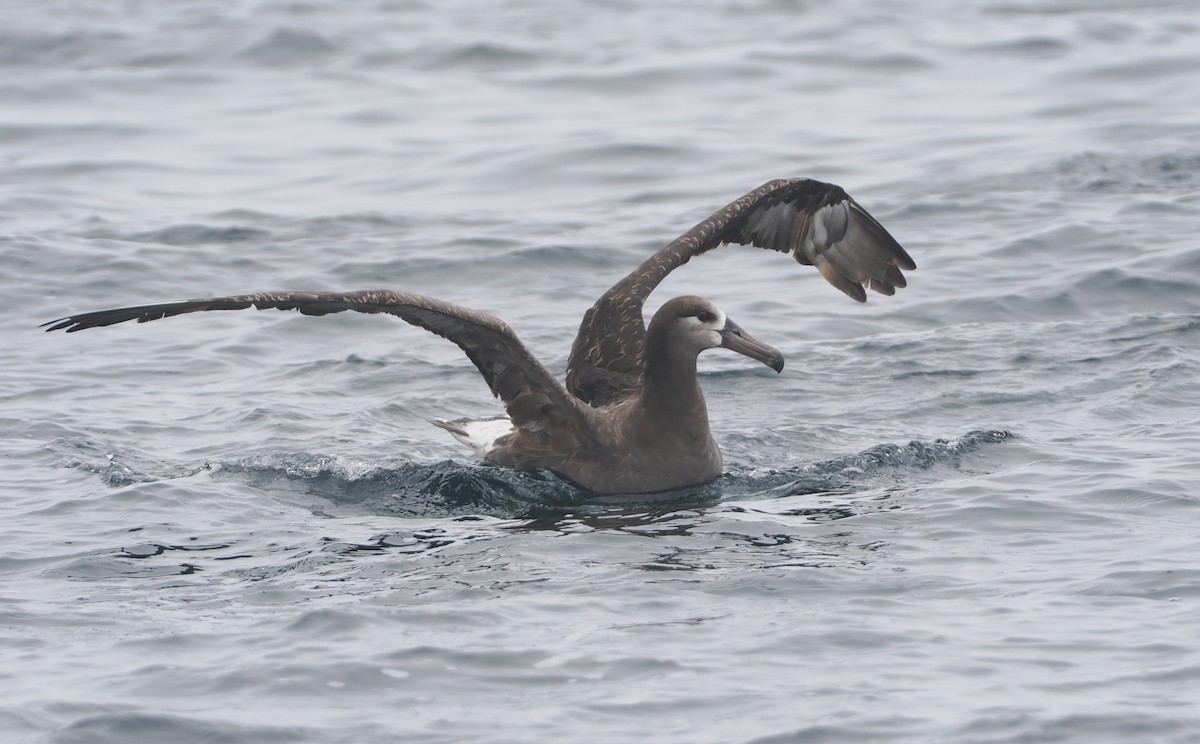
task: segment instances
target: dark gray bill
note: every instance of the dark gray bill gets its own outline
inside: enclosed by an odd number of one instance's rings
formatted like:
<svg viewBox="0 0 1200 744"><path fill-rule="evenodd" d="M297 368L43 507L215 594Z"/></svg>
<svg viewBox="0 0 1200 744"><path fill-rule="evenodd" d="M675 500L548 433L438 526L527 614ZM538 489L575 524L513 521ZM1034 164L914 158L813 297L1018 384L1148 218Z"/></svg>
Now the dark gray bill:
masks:
<svg viewBox="0 0 1200 744"><path fill-rule="evenodd" d="M726 324L720 333L722 340L721 346L759 361L778 372L782 371L784 367L784 357L778 350L759 341L745 332L735 323L727 318Z"/></svg>

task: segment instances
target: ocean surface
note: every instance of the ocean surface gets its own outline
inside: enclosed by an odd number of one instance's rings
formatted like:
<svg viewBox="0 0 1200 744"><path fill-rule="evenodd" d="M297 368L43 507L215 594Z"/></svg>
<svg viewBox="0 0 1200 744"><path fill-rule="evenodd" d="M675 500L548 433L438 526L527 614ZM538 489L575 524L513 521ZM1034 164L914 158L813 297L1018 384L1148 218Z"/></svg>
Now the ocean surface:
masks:
<svg viewBox="0 0 1200 744"><path fill-rule="evenodd" d="M9 743L659 742L685 744L844 742L1199 742L1200 718L1200 5L1140 0L550 2L248 0L159 2L0 2L0 740ZM560 375L583 310L637 263L708 214L769 179L796 175L840 183L894 234L919 264L906 290L857 305L785 256L734 245L674 272L646 309L682 293L704 294L789 360L782 376L732 353L702 355L701 378L728 472L714 483L665 496L595 498L555 478L484 467L427 419L500 413L477 372L453 345L389 317L253 312L201 314L64 335L36 327L71 312L262 289L392 289L420 292L498 314Z"/></svg>

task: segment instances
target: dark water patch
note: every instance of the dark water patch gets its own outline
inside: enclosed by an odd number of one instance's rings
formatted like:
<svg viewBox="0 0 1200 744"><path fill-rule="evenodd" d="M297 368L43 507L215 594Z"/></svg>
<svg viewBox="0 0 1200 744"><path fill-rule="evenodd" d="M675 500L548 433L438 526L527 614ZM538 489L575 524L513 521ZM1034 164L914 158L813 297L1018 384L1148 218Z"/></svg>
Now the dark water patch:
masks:
<svg viewBox="0 0 1200 744"><path fill-rule="evenodd" d="M557 244L545 245L521 246L505 252L505 275L501 276L489 271L488 276L494 283L509 285L514 284L514 277L520 276L527 271L545 272L554 271L577 273L590 270L603 271L609 267L611 259L592 251L582 251L576 246Z"/></svg>
<svg viewBox="0 0 1200 744"><path fill-rule="evenodd" d="M413 47L395 47L384 50L376 49L370 50L361 55L356 64L358 68L375 69L396 67L442 73L464 72L485 74L490 72L528 69L546 65L546 49L523 48L495 41L471 41L448 44L429 44Z"/></svg>
<svg viewBox="0 0 1200 744"><path fill-rule="evenodd" d="M213 213L208 216L215 220L223 222L228 222L251 223L273 221L280 219L279 215L275 214L251 209L241 208L234 208Z"/></svg>
<svg viewBox="0 0 1200 744"><path fill-rule="evenodd" d="M1194 207L1178 201L1168 201L1160 199L1143 199L1131 203L1119 209L1116 214L1122 216L1134 216L1150 218L1167 216L1178 217L1187 217L1193 215L1196 211Z"/></svg>
<svg viewBox="0 0 1200 744"><path fill-rule="evenodd" d="M178 246L184 246L270 240L273 236L271 232L264 229L242 225L233 225L221 226L190 223L170 226L148 231L126 232L108 227L92 228L81 236L91 240L112 240L142 243L154 243Z"/></svg>
<svg viewBox="0 0 1200 744"><path fill-rule="evenodd" d="M1192 152L1163 153L1151 156L1141 156L1122 153L1100 152L1086 152L1060 161L1054 168L1051 174L1060 188L1089 193L1155 193L1191 191L1200 186L1200 155Z"/></svg>
<svg viewBox="0 0 1200 744"><path fill-rule="evenodd" d="M1171 339L1193 335L1200 331L1200 315L1194 316L1152 313L1142 315L1126 316L1107 338L1110 343L1123 345L1133 341L1141 341L1158 338Z"/></svg>
<svg viewBox="0 0 1200 744"><path fill-rule="evenodd" d="M1074 590L1081 594L1105 596L1123 596L1177 602L1183 600L1194 601L1200 597L1200 570L1185 568L1168 568L1152 569L1147 568L1114 571L1081 584Z"/></svg>
<svg viewBox="0 0 1200 744"><path fill-rule="evenodd" d="M1028 288L1019 292L997 293L984 299L974 298L947 301L943 303L940 312L941 316L972 322L987 322L1001 317L1010 322L1020 321L1075 320L1088 315L1087 310L1079 304L1078 299L1070 293L1058 287L1052 288Z"/></svg>
<svg viewBox="0 0 1200 744"><path fill-rule="evenodd" d="M967 369L948 369L918 370L903 372L892 375L892 380L901 381L907 379L928 377L939 378L968 379L1001 371L999 370Z"/></svg>
<svg viewBox="0 0 1200 744"><path fill-rule="evenodd" d="M861 516L900 509L904 504L897 496L902 492L886 490L881 493L872 491L865 495L859 492L845 492L825 491L815 494L793 493L777 498L777 502L761 502L756 506L733 504L727 507L730 511L754 512L784 517L795 517L811 524L826 524ZM796 496L814 496L818 497L797 501Z"/></svg>
<svg viewBox="0 0 1200 744"><path fill-rule="evenodd" d="M459 516L452 521L459 523L453 530L436 527L429 527L413 531L393 532L374 536L368 544L354 548L365 550L385 550L401 554L419 554L431 552L450 545L490 536L490 521L476 515ZM481 523L479 532L472 529L475 522Z"/></svg>
<svg viewBox="0 0 1200 744"><path fill-rule="evenodd" d="M373 537L369 542L359 543L340 541L334 538L324 538L324 543L321 547L322 551L339 555L353 555L359 553L372 553L385 551L397 554L421 554L431 552L457 543L460 538L452 536L445 530L433 528L411 532L395 532Z"/></svg>
<svg viewBox="0 0 1200 744"><path fill-rule="evenodd" d="M1088 298L1102 298L1106 306L1114 303L1131 307L1144 306L1150 302L1177 310L1194 311L1200 310L1200 277L1154 277L1121 268L1105 268L1082 273L1073 280L1070 291L1079 297L1081 304Z"/></svg>
<svg viewBox="0 0 1200 744"><path fill-rule="evenodd" d="M0 66L13 67L31 67L77 65L84 65L102 60L128 40L128 35L110 31L83 31L58 33L38 31L8 30L0 33Z"/></svg>
<svg viewBox="0 0 1200 744"><path fill-rule="evenodd" d="M702 157L702 152L694 146L671 143L658 143L638 140L609 142L597 144L588 139L576 144L562 146L553 150L513 150L487 153L487 158L495 164L496 173L513 174L505 177L512 178L525 174L537 174L538 180L557 178L609 183L623 187L637 184L665 169L679 168ZM661 230L654 229L655 248L661 245Z"/></svg>
<svg viewBox="0 0 1200 744"><path fill-rule="evenodd" d="M1191 78L1200 66L1195 55L1191 54L1184 56L1151 56L1110 64L1096 65L1070 70L1062 75L1062 80L1068 84L1078 81L1094 81L1109 85L1128 86L1142 83L1155 84L1176 76Z"/></svg>
<svg viewBox="0 0 1200 744"><path fill-rule="evenodd" d="M419 65L429 70L442 70L465 69L485 72L525 68L546 62L543 53L495 42L478 41L451 48L440 46L421 55ZM376 65L380 58L376 56Z"/></svg>
<svg viewBox="0 0 1200 744"><path fill-rule="evenodd" d="M676 143L626 141L587 145L571 149L568 154L570 158L581 162L614 161L636 164L665 161L686 157L695 154L695 149Z"/></svg>
<svg viewBox="0 0 1200 744"><path fill-rule="evenodd" d="M1054 59L1070 53L1074 48L1073 44L1067 40L1056 37L1041 35L1033 35L996 42L977 44L971 45L966 51L990 56L995 55L1001 55L1032 59Z"/></svg>
<svg viewBox="0 0 1200 744"><path fill-rule="evenodd" d="M372 620L361 612L349 612L328 608L306 611L283 625L281 630L291 635L300 635L319 638L330 633L354 632L371 624Z"/></svg>
<svg viewBox="0 0 1200 744"><path fill-rule="evenodd" d="M843 725L819 723L798 727L787 732L754 738L746 741L745 744L841 744L845 742L892 741L902 741L897 737L914 735L928 730L929 720L897 715L880 717L854 725Z"/></svg>
<svg viewBox="0 0 1200 744"><path fill-rule="evenodd" d="M1035 711L1014 709L1009 712L995 711L984 712L966 725L951 732L953 740L979 742L990 744L1027 744L1034 742L1152 741L1157 742L1189 742L1200 722L1196 717L1171 719L1133 711L1123 711L1116 713L1069 713L1058 715L1049 715L1040 709Z"/></svg>
<svg viewBox="0 0 1200 744"><path fill-rule="evenodd" d="M298 557L259 566L230 568L224 575L237 580L253 583L276 580L291 576L307 576L320 574L331 565L344 559L336 555L313 555L303 554Z"/></svg>
<svg viewBox="0 0 1200 744"><path fill-rule="evenodd" d="M938 66L932 58L922 55L907 53L861 53L857 50L843 50L838 54L814 54L806 51L786 52L775 51L754 53L751 58L770 62L774 64L781 62L802 65L806 68L836 67L841 72L852 70L885 70L890 73L898 73L931 70ZM805 49L802 45L797 49Z"/></svg>
<svg viewBox="0 0 1200 744"><path fill-rule="evenodd" d="M239 58L269 67L289 67L314 65L323 63L338 50L338 46L320 34L306 29L280 28L272 31L269 36L254 43L239 54Z"/></svg>
<svg viewBox="0 0 1200 744"><path fill-rule="evenodd" d="M288 744L307 741L328 741L325 737L295 726L261 726L237 724L207 718L203 720L171 715L124 711L87 716L75 721L44 738L48 744L128 744L132 742L204 742L208 744Z"/></svg>
<svg viewBox="0 0 1200 744"><path fill-rule="evenodd" d="M638 569L644 571L691 572L737 568L762 569L795 569L862 568L870 565L886 554L887 542L860 538L852 527L832 532L812 523L795 519L791 511L731 507L694 515L678 514L668 523L643 525L624 524L619 527L625 533L654 539L650 557L637 564Z"/></svg>
<svg viewBox="0 0 1200 744"><path fill-rule="evenodd" d="M1182 147L1151 154L1104 150L1087 150L1047 163L1041 163L1024 172L990 175L974 180L966 191L979 197L955 196L955 212L973 214L982 210L979 216L983 222L995 221L1000 212L1012 212L1027 221L1037 212L1027 199L1030 193L1036 194L1039 205L1050 211L1028 225L1034 226L1058 223L1062 212L1079 203L1078 195L1110 196L1122 201L1134 201L1133 194L1164 194L1183 202L1200 187L1200 155L1192 148ZM1097 110L1110 110L1114 117L1124 115L1135 117L1138 112L1115 103L1089 105L1081 110L1069 105L1057 105L1040 110L1038 116L1072 119L1085 114L1094 115ZM1082 224L1091 225L1094 230L1111 232L1111 228L1089 216ZM934 209L928 216L940 216L940 210Z"/></svg>
<svg viewBox="0 0 1200 744"><path fill-rule="evenodd" d="M371 211L360 211L335 214L315 215L298 219L288 219L288 224L292 225L297 234L318 237L364 232L380 231L390 235L393 231L433 229L438 226L437 218L425 216L415 217L404 213ZM480 224L481 218L463 217L455 224Z"/></svg>
<svg viewBox="0 0 1200 744"><path fill-rule="evenodd" d="M115 140L145 137L156 130L145 127L98 122L83 124L64 124L40 123L36 125L0 124L0 145L19 144L23 145L36 144L43 145L59 143L77 143L90 140Z"/></svg>
<svg viewBox="0 0 1200 744"><path fill-rule="evenodd" d="M198 224L182 224L127 236L126 240L138 242L150 242L181 246L211 243L227 243L268 240L273 236L269 231L258 228L238 225L232 226L214 226Z"/></svg>
<svg viewBox="0 0 1200 744"><path fill-rule="evenodd" d="M166 545L154 543L142 543L121 548L119 555L130 558L143 559L161 555L169 551L207 551L228 549L230 545L225 543L207 544L196 544ZM226 555L225 559L232 557Z"/></svg>
<svg viewBox="0 0 1200 744"><path fill-rule="evenodd" d="M8 629L26 628L64 628L74 632L120 625L121 619L98 612L70 614L56 614L34 613L18 610L0 611L0 622ZM8 636L3 642L5 646L11 647L18 644L18 639ZM39 647L40 643L32 639L26 639L31 647Z"/></svg>
<svg viewBox="0 0 1200 744"><path fill-rule="evenodd" d="M31 710L31 706L18 706L0 705L0 731L7 732L10 741L17 742L30 742L42 740L41 736L47 731L53 730L55 726L53 719L38 711Z"/></svg>
<svg viewBox="0 0 1200 744"><path fill-rule="evenodd" d="M1115 257L1127 254L1129 246L1114 239L1110 231L1098 226L1078 223L1055 226L1050 229L1020 237L1000 247L997 252L1007 260L1017 260L1036 261L1051 251L1069 249L1077 250L1086 249L1092 254L1108 254Z"/></svg>
<svg viewBox="0 0 1200 744"><path fill-rule="evenodd" d="M562 90L577 94L581 93L607 94L622 98L639 95L652 95L662 91L676 92L694 85L697 80L712 79L727 81L745 80L761 86L778 76L771 66L761 62L749 63L742 61L737 63L721 64L701 63L687 66L646 64L635 67L620 66L591 67L581 70L544 72L538 67L529 72L514 73L512 82L545 91Z"/></svg>
<svg viewBox="0 0 1200 744"><path fill-rule="evenodd" d="M127 557L120 555L99 554L73 559L43 572L42 576L80 580L110 580L158 578L193 574L203 569L195 563L161 563L142 561L146 556Z"/></svg>
<svg viewBox="0 0 1200 744"><path fill-rule="evenodd" d="M56 185L80 177L96 178L102 176L110 176L123 178L138 175L152 179L176 169L170 164L133 160L88 160L80 159L66 162L7 167L0 177L0 183L15 184L52 183Z"/></svg>

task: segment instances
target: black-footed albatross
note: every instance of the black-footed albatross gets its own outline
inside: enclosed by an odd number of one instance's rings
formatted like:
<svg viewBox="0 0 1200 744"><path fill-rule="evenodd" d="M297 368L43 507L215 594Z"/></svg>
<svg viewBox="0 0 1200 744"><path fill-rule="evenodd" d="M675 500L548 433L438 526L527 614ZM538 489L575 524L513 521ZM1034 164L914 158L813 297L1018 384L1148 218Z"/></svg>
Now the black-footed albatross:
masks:
<svg viewBox="0 0 1200 744"><path fill-rule="evenodd" d="M859 302L866 302L865 286L888 296L907 285L901 270L915 270L914 261L888 232L839 186L808 179L773 180L722 208L653 255L599 298L584 316L569 357L564 386L524 346L509 326L492 315L421 295L381 290L344 292L280 291L170 302L71 315L45 324L48 330L76 331L133 320L144 322L197 311L276 308L315 316L346 311L391 314L456 343L476 366L509 415L501 435L486 443L475 442L488 462L523 470L548 469L596 493L646 493L697 485L717 478L723 471L723 458L710 430L705 401L697 378L696 359L701 351L719 347L734 350L781 372L784 362L781 353L751 337L708 300L693 296L676 297L660 307L646 328L642 308L648 295L673 269L725 243L747 244L791 254L798 263L815 266L829 283ZM465 442L489 428L466 420L435 422Z"/></svg>

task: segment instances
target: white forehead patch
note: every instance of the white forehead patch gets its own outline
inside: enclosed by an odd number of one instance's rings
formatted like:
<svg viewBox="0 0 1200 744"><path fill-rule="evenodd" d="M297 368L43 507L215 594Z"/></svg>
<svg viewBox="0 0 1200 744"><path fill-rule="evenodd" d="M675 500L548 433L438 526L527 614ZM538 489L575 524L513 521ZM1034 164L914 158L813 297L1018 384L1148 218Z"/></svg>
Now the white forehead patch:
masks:
<svg viewBox="0 0 1200 744"><path fill-rule="evenodd" d="M682 318L683 322L705 330L715 330L720 331L725 327L727 320L725 313L718 307L711 305L711 309L715 319L706 322L701 320L696 316L689 316Z"/></svg>

